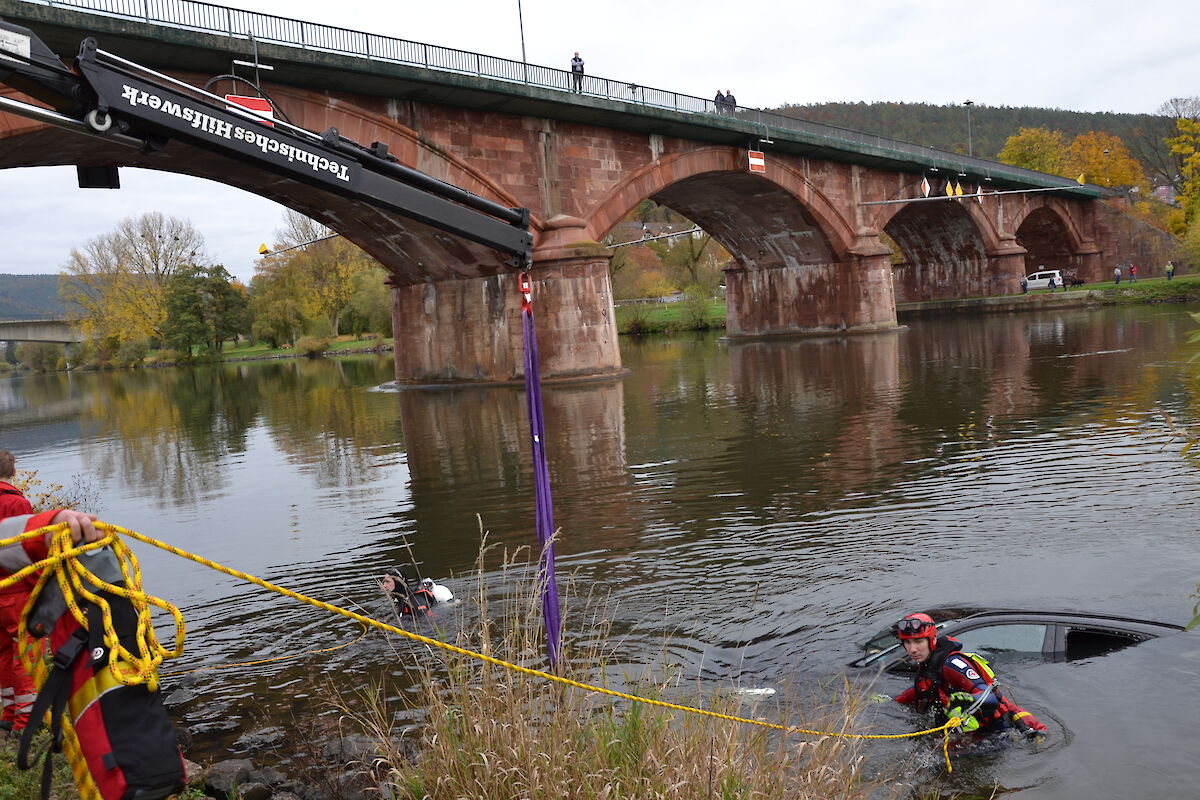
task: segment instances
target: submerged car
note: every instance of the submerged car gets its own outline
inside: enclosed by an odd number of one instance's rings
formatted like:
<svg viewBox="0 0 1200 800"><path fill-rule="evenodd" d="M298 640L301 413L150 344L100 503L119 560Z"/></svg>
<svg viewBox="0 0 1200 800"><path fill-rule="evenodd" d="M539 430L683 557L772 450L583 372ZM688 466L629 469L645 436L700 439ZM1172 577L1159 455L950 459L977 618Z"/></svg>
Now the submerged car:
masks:
<svg viewBox="0 0 1200 800"><path fill-rule="evenodd" d="M1181 632L1183 626L1124 617L1061 611L993 610L942 608L926 612L937 622L939 635L949 635L960 641L964 651L976 653L993 662L1024 660L1069 661L1103 655L1150 639ZM890 673L911 672L914 667L896 637L893 626L871 638L863 646L864 654L850 663L850 667L869 667Z"/></svg>

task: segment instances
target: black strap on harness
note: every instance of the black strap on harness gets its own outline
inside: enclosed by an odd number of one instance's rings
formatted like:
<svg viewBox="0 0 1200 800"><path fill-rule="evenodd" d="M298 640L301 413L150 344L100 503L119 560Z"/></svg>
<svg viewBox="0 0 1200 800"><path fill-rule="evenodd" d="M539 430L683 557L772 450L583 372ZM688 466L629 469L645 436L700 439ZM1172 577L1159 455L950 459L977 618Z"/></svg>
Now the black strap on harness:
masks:
<svg viewBox="0 0 1200 800"><path fill-rule="evenodd" d="M74 631L70 638L55 652L47 678L39 690L27 724L21 735L17 757L17 767L22 770L30 770L40 757L44 760L41 784L41 799L47 800L50 794L53 775L52 754L61 752L63 734L62 725L72 687L72 678L76 662L89 648L89 630L81 627ZM30 760L29 756L34 736L46 711L51 713L51 740L48 746ZM100 632L102 623L101 610L94 604L88 604L88 624L90 629Z"/></svg>

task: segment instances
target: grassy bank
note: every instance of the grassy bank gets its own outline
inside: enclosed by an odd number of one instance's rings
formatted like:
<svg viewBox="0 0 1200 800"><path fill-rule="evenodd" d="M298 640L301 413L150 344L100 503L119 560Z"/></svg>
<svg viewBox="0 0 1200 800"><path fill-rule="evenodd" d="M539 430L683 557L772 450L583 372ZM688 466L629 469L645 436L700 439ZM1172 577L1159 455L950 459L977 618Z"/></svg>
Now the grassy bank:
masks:
<svg viewBox="0 0 1200 800"><path fill-rule="evenodd" d="M901 795L900 786L865 776L861 741L830 737L782 736L772 730L626 701L552 683L465 657L396 640L396 660L422 675L415 692L385 685L339 701L341 710L378 744L372 778L387 796L398 798L485 797L495 800L658 798L665 800L801 798L880 798ZM836 731L852 730L861 700L845 686L801 706L770 700L752 704L739 695L689 683L671 666L660 670L620 662L613 651L618 640L604 620L603 603L591 603L587 611L565 617L566 663L560 673L570 678L727 713ZM545 661L535 577L512 561L506 561L501 582L514 588L498 600L485 584L459 608L462 619L456 644L525 666L540 667ZM421 721L400 731L394 720L415 715Z"/></svg>
<svg viewBox="0 0 1200 800"><path fill-rule="evenodd" d="M625 305L615 308L616 322L619 333L636 335L652 333L671 333L689 330L725 329L726 323L726 308L724 299L705 298L701 301L686 300L672 303Z"/></svg>
<svg viewBox="0 0 1200 800"><path fill-rule="evenodd" d="M1123 281L1118 285L1112 282L1089 284L1086 288L1092 292L1098 302L1107 305L1149 304L1177 302L1200 302L1200 275L1184 275L1168 281L1164 278L1140 279L1135 282Z"/></svg>
<svg viewBox="0 0 1200 800"><path fill-rule="evenodd" d="M215 360L246 360L297 357L303 354L290 346L275 348L264 342L244 342L232 347L227 346ZM331 355L365 353L382 349L392 350L394 340L390 338L385 339L375 338L360 338L352 336L340 336L327 340L329 349L325 352Z"/></svg>
<svg viewBox="0 0 1200 800"><path fill-rule="evenodd" d="M689 301L655 304L623 305L615 308L618 331L622 334L674 333L682 331L724 329L726 309L724 299L708 299L702 303ZM1164 277L1126 281L1118 285L1112 282L1095 283L1061 292L1053 292L1054 296L1086 294L1088 300L1080 303L1092 302L1104 305L1128 305L1185 302L1200 302L1200 275L1182 275L1169 282ZM1005 299L998 297L948 298L920 302L921 306L942 306L952 313L973 313L979 311L972 301L992 301ZM1025 295L1010 295L1006 298L1014 303L1025 302L1035 305L1035 298L1051 295L1048 290L1038 290ZM905 306L917 304L897 304L902 311Z"/></svg>

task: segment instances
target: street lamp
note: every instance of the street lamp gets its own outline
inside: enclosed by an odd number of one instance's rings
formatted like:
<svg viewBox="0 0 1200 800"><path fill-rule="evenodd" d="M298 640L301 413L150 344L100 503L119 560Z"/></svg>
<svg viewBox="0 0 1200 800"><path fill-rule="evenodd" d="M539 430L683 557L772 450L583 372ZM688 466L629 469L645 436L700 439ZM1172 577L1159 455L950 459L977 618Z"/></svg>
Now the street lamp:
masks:
<svg viewBox="0 0 1200 800"><path fill-rule="evenodd" d="M522 7L521 0L517 0L519 25L522 51L522 62L525 82L528 83L527 59L524 33Z"/></svg>
<svg viewBox="0 0 1200 800"><path fill-rule="evenodd" d="M1110 149L1106 147L1103 151L1105 158L1106 186L1110 186L1111 185L1109 169L1109 159Z"/></svg>
<svg viewBox="0 0 1200 800"><path fill-rule="evenodd" d="M971 128L971 109L974 101L968 100L964 102L967 113L968 141L968 153L969 157L973 157L972 131Z"/></svg>

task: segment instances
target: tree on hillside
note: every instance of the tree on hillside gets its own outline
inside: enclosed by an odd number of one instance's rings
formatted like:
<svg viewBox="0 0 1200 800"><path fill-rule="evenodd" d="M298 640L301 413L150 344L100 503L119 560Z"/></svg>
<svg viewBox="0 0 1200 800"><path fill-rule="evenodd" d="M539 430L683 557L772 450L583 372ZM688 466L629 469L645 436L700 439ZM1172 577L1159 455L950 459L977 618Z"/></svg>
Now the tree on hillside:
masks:
<svg viewBox="0 0 1200 800"><path fill-rule="evenodd" d="M149 212L139 217L122 220L115 231L91 239L80 249L73 249L61 276L59 289L62 299L79 319L84 332L94 339L106 339L121 343L133 340L162 339L166 319L165 292L170 280L182 267L206 263L204 238L188 221L163 215L159 212Z"/></svg>
<svg viewBox="0 0 1200 800"><path fill-rule="evenodd" d="M206 267L190 266L180 269L168 283L165 295L167 317L164 327L165 341L187 359L196 345L212 353L220 352L225 340L234 337L246 326L247 300L245 292L235 285L226 269L221 264Z"/></svg>
<svg viewBox="0 0 1200 800"><path fill-rule="evenodd" d="M1077 136L1067 148L1064 169L1059 173L1070 178L1083 174L1085 182L1106 186L1136 186L1144 182L1145 178L1141 165L1132 157L1122 140L1111 134L1093 131Z"/></svg>
<svg viewBox="0 0 1200 800"><path fill-rule="evenodd" d="M1057 175L1061 174L1066 158L1067 147L1061 132L1036 127L1034 128L1021 128L1018 133L1008 138L998 157L1002 163Z"/></svg>
<svg viewBox="0 0 1200 800"><path fill-rule="evenodd" d="M1125 139L1132 155L1144 168L1149 178L1157 185L1170 185L1178 192L1182 181L1183 159L1179 154L1173 152L1167 141L1178 134L1177 122L1181 119L1200 119L1200 97L1183 98L1173 98L1160 105L1155 115L1147 117L1134 126L1129 136Z"/></svg>

